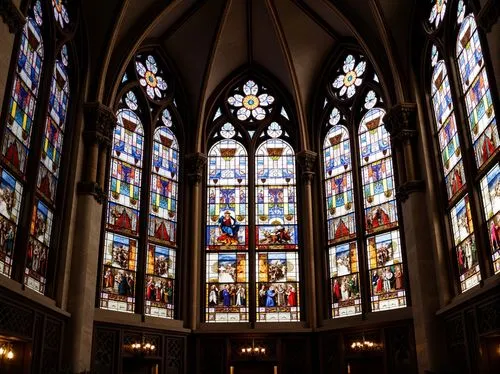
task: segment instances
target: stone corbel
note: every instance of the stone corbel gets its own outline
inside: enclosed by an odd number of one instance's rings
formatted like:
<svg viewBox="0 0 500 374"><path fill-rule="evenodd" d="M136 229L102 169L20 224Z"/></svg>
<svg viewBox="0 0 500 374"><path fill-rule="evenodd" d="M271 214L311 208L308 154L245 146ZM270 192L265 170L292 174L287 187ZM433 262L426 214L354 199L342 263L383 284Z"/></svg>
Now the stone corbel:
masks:
<svg viewBox="0 0 500 374"><path fill-rule="evenodd" d="M17 7L18 6L14 5L12 0L0 0L0 16L2 17L3 21L9 28L9 32L14 34L22 30L26 22L26 18Z"/></svg>
<svg viewBox="0 0 500 374"><path fill-rule="evenodd" d="M493 26L497 23L500 16L500 1L496 0L488 0L483 6L479 12L477 16L477 22L480 27L486 32L491 32Z"/></svg>
<svg viewBox="0 0 500 374"><path fill-rule="evenodd" d="M389 109L384 119L386 129L391 134L391 140L395 146L409 143L411 139L417 136L416 126L417 112L417 107L415 103L401 103Z"/></svg>
<svg viewBox="0 0 500 374"><path fill-rule="evenodd" d="M425 188L425 184L423 180L412 180L414 181L409 181L401 185L397 188L396 194L396 198L399 202L403 202L407 200L410 194L423 191Z"/></svg>
<svg viewBox="0 0 500 374"><path fill-rule="evenodd" d="M309 150L305 150L297 153L296 157L297 161L301 168L301 180L306 184L311 184L314 177L314 171L315 165L317 158L317 153Z"/></svg>
<svg viewBox="0 0 500 374"><path fill-rule="evenodd" d="M417 105L414 103L400 103L389 110L384 120L386 129L390 133L397 165L398 166L399 186L396 193L397 199L401 202L407 200L410 194L424 189L424 182L416 177L417 172L415 143L414 140L417 136Z"/></svg>
<svg viewBox="0 0 500 374"><path fill-rule="evenodd" d="M77 185L77 194L82 195L90 195L94 197L94 198L99 204L103 204L106 200L106 195L103 189L98 183L90 181L80 181Z"/></svg>
<svg viewBox="0 0 500 374"><path fill-rule="evenodd" d="M197 184L201 183L205 166L207 162L207 156L202 153L198 152L196 153L188 154L185 158L186 172L188 179L191 184Z"/></svg>
<svg viewBox="0 0 500 374"><path fill-rule="evenodd" d="M90 103L86 103L84 107L84 111L85 127L83 135L86 142L97 144L102 144L109 147L111 144L113 133L117 120L113 111L108 107L98 102L94 102Z"/></svg>

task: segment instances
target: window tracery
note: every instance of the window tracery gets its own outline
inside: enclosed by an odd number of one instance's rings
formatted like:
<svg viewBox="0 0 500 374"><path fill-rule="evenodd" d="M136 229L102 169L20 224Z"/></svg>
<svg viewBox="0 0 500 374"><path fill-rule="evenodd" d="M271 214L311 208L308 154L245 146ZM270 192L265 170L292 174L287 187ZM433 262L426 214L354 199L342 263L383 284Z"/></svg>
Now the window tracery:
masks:
<svg viewBox="0 0 500 374"><path fill-rule="evenodd" d="M45 294L48 278L53 279L54 275L48 273L58 254L51 251L58 239L54 228L62 215L56 212L60 204L60 180L66 176L62 173L65 157L64 137L72 130L67 120L70 109L72 78L74 64L71 35L77 23L70 23L74 9L54 0L50 2L40 0L31 2L25 25L19 37L18 46L19 50L13 71L12 93L7 108L6 119L2 134L0 226L0 273L12 277L12 266L21 267L21 279L16 279L37 292ZM60 41L66 42L55 51L54 59L46 59L45 41L55 44ZM31 207L25 210L29 224L19 232L17 225L20 219L21 202ZM18 253L17 259L25 259L25 263L13 264L14 251ZM54 22L61 27L56 30L49 26ZM45 76L50 77L46 85L41 85ZM51 286L50 294L55 291ZM54 18L50 16L51 10Z"/></svg>
<svg viewBox="0 0 500 374"><path fill-rule="evenodd" d="M174 92L165 80L166 69L156 55L148 52L138 54L126 73L127 79L122 81L121 98L117 106L117 124L114 133L109 171L109 186L102 265L100 308L132 313L140 312L152 316L171 319L175 318L176 265L178 242L177 222L178 218L180 150L178 137L179 129L179 117L174 100ZM137 77L133 82L131 76Z"/></svg>
<svg viewBox="0 0 500 374"><path fill-rule="evenodd" d="M431 74L431 94L436 127L437 144L441 155L442 173L448 197L448 203L445 208L452 234L452 255L461 292L467 291L478 284L485 275L481 268L479 251L490 250L494 272L500 272L498 236L500 224L500 196L495 192L498 181L498 162L494 156L498 155L499 139L493 98L490 90L486 62L482 50L481 36L473 14L468 7L468 2L460 0L448 3L450 7L456 9L455 18L444 24L453 31L446 34L443 30L432 31L433 44L430 53L430 64L426 63ZM487 226L489 248L482 248L482 241L477 239L484 234L479 229L483 226ZM454 46L454 64L447 63L446 46ZM451 79L447 71L457 71L458 81ZM478 210L483 210L482 219L476 219ZM475 180L481 181L476 185Z"/></svg>
<svg viewBox="0 0 500 374"><path fill-rule="evenodd" d="M279 97L253 77L229 88L225 101L228 105L218 107L213 118L211 145L208 155L207 189L206 280L205 298L206 311L205 322L275 322L300 320L300 269L297 212L295 152L291 144L289 117ZM280 111L271 110L276 107L282 107Z"/></svg>
<svg viewBox="0 0 500 374"><path fill-rule="evenodd" d="M384 126L384 105L380 92L380 82L362 54L350 52L332 70L334 75L329 84L323 108L323 148L322 152L327 234L327 254L329 266L331 309L332 318L351 316L367 311L376 311L406 307L405 271L403 251L401 247L390 138ZM371 305L364 305L362 295L370 293ZM371 284L371 289L362 289L361 284Z"/></svg>

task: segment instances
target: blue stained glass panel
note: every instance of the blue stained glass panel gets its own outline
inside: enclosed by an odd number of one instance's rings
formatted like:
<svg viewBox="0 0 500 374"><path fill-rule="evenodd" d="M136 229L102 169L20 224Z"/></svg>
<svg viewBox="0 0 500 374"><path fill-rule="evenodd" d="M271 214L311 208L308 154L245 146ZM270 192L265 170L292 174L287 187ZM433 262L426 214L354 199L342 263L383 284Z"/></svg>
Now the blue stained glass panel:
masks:
<svg viewBox="0 0 500 374"><path fill-rule="evenodd" d="M150 200L150 212L149 233L150 239L169 245L176 246L177 213L178 179L179 157L179 149L177 139L171 130L166 127L160 127L155 132L153 146L152 166Z"/></svg>
<svg viewBox="0 0 500 374"><path fill-rule="evenodd" d="M439 60L433 70L431 92L436 120L436 124L438 129L444 124L448 117L453 111L453 105L449 82L447 70L443 60Z"/></svg>
<svg viewBox="0 0 500 374"><path fill-rule="evenodd" d="M348 130L343 126L335 125L328 131L323 144L323 155L325 182L325 191L327 215L328 237L329 244L355 237L356 233L353 185L351 167L351 158L349 136ZM336 110L334 124L339 116Z"/></svg>
<svg viewBox="0 0 500 374"><path fill-rule="evenodd" d="M465 185L465 177L462 159L460 142L458 136L455 115L453 111L453 107L447 72L444 62L440 60L435 67L432 78L432 98L436 122L442 161L442 172L444 177L449 201L460 192Z"/></svg>
<svg viewBox="0 0 500 374"><path fill-rule="evenodd" d="M30 17L28 17L21 36L20 49L17 60L17 65L9 108L9 114L7 118L7 130L3 141L2 152L5 161L13 168L21 173L25 171L27 155L29 151L32 123L34 116L41 72L43 60L43 45L41 32L35 21Z"/></svg>
<svg viewBox="0 0 500 374"><path fill-rule="evenodd" d="M259 146L256 152L256 184L263 185L295 185L295 155L291 146L286 142L278 138L276 139L269 139Z"/></svg>
<svg viewBox="0 0 500 374"><path fill-rule="evenodd" d="M140 205L141 175L141 169L132 166L116 159L112 159L111 164L110 187L109 186L110 194L110 202L116 202L124 206L139 210Z"/></svg>
<svg viewBox="0 0 500 374"><path fill-rule="evenodd" d="M143 147L143 129L142 124L138 116L132 111L128 109L121 109L117 115L118 123L114 131L112 150L112 156L129 164L138 167L142 167Z"/></svg>
<svg viewBox="0 0 500 374"><path fill-rule="evenodd" d="M482 50L476 23L473 15L471 14L465 18L460 28L457 39L457 48L456 52L458 59L459 70L462 80L462 86L464 91L467 91L471 83L475 78L483 67L484 61Z"/></svg>
<svg viewBox="0 0 500 374"><path fill-rule="evenodd" d="M0 274L10 277L12 268L13 252L19 216L20 206L22 197L23 187L21 183L12 175L4 169L0 167Z"/></svg>

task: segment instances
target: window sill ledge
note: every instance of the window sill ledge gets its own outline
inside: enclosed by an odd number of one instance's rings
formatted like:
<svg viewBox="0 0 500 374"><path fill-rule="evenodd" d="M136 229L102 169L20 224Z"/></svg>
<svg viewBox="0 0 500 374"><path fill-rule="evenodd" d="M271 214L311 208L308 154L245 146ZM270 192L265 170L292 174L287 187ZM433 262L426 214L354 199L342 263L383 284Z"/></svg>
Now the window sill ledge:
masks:
<svg viewBox="0 0 500 374"><path fill-rule="evenodd" d="M11 279L7 278L3 276L0 276L0 286L20 296L29 300L33 303L51 310L66 317L70 317L72 315L70 313L62 309L56 305L56 301L44 295L38 293Z"/></svg>
<svg viewBox="0 0 500 374"><path fill-rule="evenodd" d="M142 315L130 313L126 313L96 308L94 314L94 322L122 325L163 330L187 334L192 331L183 327L183 321L179 320L173 320L148 316L144 316L144 321Z"/></svg>

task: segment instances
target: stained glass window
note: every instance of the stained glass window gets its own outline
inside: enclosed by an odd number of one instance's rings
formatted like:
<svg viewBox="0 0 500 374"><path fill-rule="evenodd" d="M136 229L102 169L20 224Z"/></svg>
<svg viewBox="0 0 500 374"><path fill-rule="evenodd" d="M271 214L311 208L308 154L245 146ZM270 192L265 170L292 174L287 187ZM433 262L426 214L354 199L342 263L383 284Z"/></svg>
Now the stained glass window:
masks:
<svg viewBox="0 0 500 374"><path fill-rule="evenodd" d="M67 9L63 3L63 0L52 0L52 3L55 20L57 21L61 28L64 28L70 21Z"/></svg>
<svg viewBox="0 0 500 374"><path fill-rule="evenodd" d="M433 4L432 7L431 12L428 19L429 23L433 24L435 28L437 28L443 20L446 12L447 6L447 0L432 0Z"/></svg>
<svg viewBox="0 0 500 374"><path fill-rule="evenodd" d="M13 253L21 202L23 188L20 182L10 173L6 170L0 167L0 223L1 227L0 260L0 273L10 277L12 268Z"/></svg>
<svg viewBox="0 0 500 374"><path fill-rule="evenodd" d="M153 144L149 226L148 233L150 242L147 255L146 288L145 296L146 302L146 314L161 317L174 318L175 265L177 240L177 217L179 150L177 139L173 132L166 125L155 129ZM161 115L162 124L168 123L171 127L172 118L166 108Z"/></svg>
<svg viewBox="0 0 500 374"><path fill-rule="evenodd" d="M46 200L48 204L44 204L39 200L35 206L36 214L34 213L32 219L32 228L36 227L37 236L32 230L29 244L28 263L25 273L25 284L37 292L44 293L46 275L46 266L36 266L38 261L44 264L47 260L49 250L52 218L48 219L54 215L55 203L61 160L63 141L68 107L69 93L69 82L67 70L69 64L67 48L65 44L61 49L59 58L56 60L52 77L48 113L46 119L45 132L42 141L42 148L37 180L37 192L41 195L40 198ZM35 237L40 236L42 232L49 236L45 245ZM43 261L35 259L39 252ZM49 221L50 225L44 222Z"/></svg>
<svg viewBox="0 0 500 374"><path fill-rule="evenodd" d="M364 310L375 312L392 309L407 307L405 269L400 237L390 137L384 126L384 104L380 94L380 81L364 57L353 53L338 62L339 67L333 69L334 77L328 84L326 98L322 104L324 118L322 159L324 186L328 270L332 319L361 314ZM365 292L371 295L371 305L363 305L362 296ZM371 289L363 289L360 285L372 283ZM370 89L364 85L365 81L370 83ZM356 211L356 207L362 208L360 212ZM361 119L356 123L358 114ZM366 263L359 261L366 258ZM354 169L353 162L358 166Z"/></svg>
<svg viewBox="0 0 500 374"><path fill-rule="evenodd" d="M271 132L274 136L262 143L256 150L256 172L255 176L256 214L255 219L256 223L257 273L258 282L257 293L258 300L257 321L262 322L285 321L300 321L300 312L298 252L298 237L297 214L295 154L290 144L277 137L275 132ZM287 250L287 252L274 252L280 250Z"/></svg>
<svg viewBox="0 0 500 374"><path fill-rule="evenodd" d="M101 295L101 308L133 313L135 302L135 272L137 267L138 233L143 155L143 127L140 119L135 112L129 109L120 109L117 114L117 125L114 131L110 164L109 190L107 211L106 236L103 261L104 266L103 273Z"/></svg>
<svg viewBox="0 0 500 374"><path fill-rule="evenodd" d="M241 322L249 320L247 303L249 282L248 271L248 155L242 144L232 138L236 134L225 124L222 133L223 139L214 144L208 154L207 192L206 259L206 322Z"/></svg>
<svg viewBox="0 0 500 374"><path fill-rule="evenodd" d="M151 55L138 55L136 58L136 70L139 77L139 82L145 89L149 98L153 100L161 99L165 97L168 86L162 75L162 73L155 58Z"/></svg>
<svg viewBox="0 0 500 374"><path fill-rule="evenodd" d="M470 131L473 143L477 167L480 168L496 153L499 148L499 140L498 129L486 70L482 50L474 15L470 14L462 20L461 25L457 39L456 52L462 86L465 96L465 105L467 112Z"/></svg>
<svg viewBox="0 0 500 374"><path fill-rule="evenodd" d="M432 77L432 85L431 92L437 126L437 131L442 163L442 168L444 176L449 200L462 191L465 185L465 177L462 159L462 155L454 111L447 71L444 61L441 60L435 65Z"/></svg>
<svg viewBox="0 0 500 374"><path fill-rule="evenodd" d="M456 2L456 18L455 63L447 67L445 58L440 57L436 45L432 46L430 60L432 69L431 92L436 122L436 133L442 161L442 166L449 202L447 208L453 239L452 243L461 292L468 290L480 283L481 277L478 252L486 249L491 255L495 273L500 272L498 237L499 233L498 206L498 163L495 159L499 148L499 137L494 105L490 88L486 63L481 44L481 35L474 16L467 8L467 1L460 0ZM448 75L449 68L456 71L459 78L459 85L456 89L461 90L462 96L453 98L452 93L455 87L451 87ZM483 249L480 241L476 242L476 230L488 230L489 248ZM464 108L466 113L466 123L459 123L454 112L454 105ZM444 16L447 2L436 2L435 7L438 15L440 8ZM444 18L437 15L434 21L441 22ZM484 212L482 220L477 213L478 209ZM444 39L443 35L436 33L437 39ZM479 183L466 180L466 175ZM466 143L461 146L459 138Z"/></svg>
<svg viewBox="0 0 500 374"><path fill-rule="evenodd" d="M290 117L273 90L268 88L256 79L245 79L231 87L219 106L214 110L211 146L208 155L208 165L206 197L207 201L206 248L206 261L205 322L281 322L300 321L300 261L297 211L295 154L287 128ZM255 314L251 313L250 306L255 306Z"/></svg>
<svg viewBox="0 0 500 374"><path fill-rule="evenodd" d="M345 96L349 98L353 97L356 92L356 88L362 84L363 78L364 73L366 68L366 61L356 61L356 58L352 55L348 55L345 59L343 65L341 74L339 74L332 84L334 88L338 90L338 96L341 97Z"/></svg>
<svg viewBox="0 0 500 374"><path fill-rule="evenodd" d="M44 53L41 29L42 23L41 3L37 1L33 9L34 17L28 17L22 32L18 57L7 121L7 128L5 132L2 150L3 160L15 171L22 175L25 171L27 159L30 147L31 131L36 107Z"/></svg>
<svg viewBox="0 0 500 374"><path fill-rule="evenodd" d="M2 144L2 163L0 169L0 274L11 277L14 246L19 220L20 206L24 190L25 174L28 155L30 150L32 129L39 93L40 80L44 57L44 49L42 37L43 16L40 2L36 1L30 11L20 37L19 50L16 61L11 96L6 117L6 124Z"/></svg>
<svg viewBox="0 0 500 374"><path fill-rule="evenodd" d="M234 90L233 95L226 100L233 109L233 112L240 121L244 121L250 119L251 121L255 120L259 121L265 119L268 112L271 108L271 106L274 102L274 97L268 93L266 88L258 85L255 81L249 80L243 84L242 91L241 93L241 87L238 87Z"/></svg>
<svg viewBox="0 0 500 374"><path fill-rule="evenodd" d="M361 303L359 285L359 272L357 248L356 242L348 242L356 237L356 228L350 138L348 129L343 125L339 124L340 120L345 121L338 108L333 108L330 113L328 124L331 126L325 137L323 147L323 159L325 182L325 188L328 244L332 246L329 249L329 260L332 303L332 314L333 318L357 314L361 314ZM343 242L342 244L334 245L334 244Z"/></svg>
<svg viewBox="0 0 500 374"><path fill-rule="evenodd" d="M369 110L364 116L359 127L359 138L361 174L361 178L363 189L363 198L365 225L366 234L371 234L397 228L398 222L390 139L383 123L385 111L376 107ZM367 247L369 268L372 279L372 311L396 308L406 306L402 252L399 235L399 229L367 238ZM377 285L373 284L377 277ZM383 282L383 288L379 287Z"/></svg>
<svg viewBox="0 0 500 374"><path fill-rule="evenodd" d="M494 269L495 273L500 272L500 167L497 163L481 181L481 190L483 201L489 236L489 242L491 247Z"/></svg>

